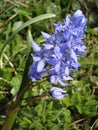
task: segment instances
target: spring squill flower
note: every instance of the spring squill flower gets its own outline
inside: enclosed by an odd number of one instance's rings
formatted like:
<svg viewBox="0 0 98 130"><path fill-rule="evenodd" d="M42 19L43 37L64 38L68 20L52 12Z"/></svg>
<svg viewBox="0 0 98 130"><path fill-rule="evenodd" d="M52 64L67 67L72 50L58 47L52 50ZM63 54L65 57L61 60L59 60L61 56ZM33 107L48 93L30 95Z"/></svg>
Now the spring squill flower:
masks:
<svg viewBox="0 0 98 130"><path fill-rule="evenodd" d="M49 80L51 84L56 85L56 86L60 84L61 86L65 86L68 85L64 82L68 80L73 80L73 79L70 75L70 73L78 71L78 69L80 66L79 60L80 56L80 55L85 54L85 51L86 47L83 43L84 35L86 28L87 19L86 19L81 10L77 10L73 15L74 16L68 15L64 21L64 25L59 22L55 24L54 34L51 35L47 33L43 32L42 31L42 36L44 37L46 41L43 46L44 47L41 47L34 42L33 40L32 45L34 52L34 54L31 54L34 62L30 68L28 76L32 79L33 82L37 80L37 79L41 79L46 73L49 75L48 80ZM56 98L57 100L56 92L57 94L59 99L62 97L64 97L64 94L62 94L63 90L55 87L52 88L54 89L50 89L50 90L52 97Z"/></svg>
<svg viewBox="0 0 98 130"><path fill-rule="evenodd" d="M52 87L49 91L50 95L54 98L58 100L59 100L66 96L66 91L63 90L63 89L56 87Z"/></svg>

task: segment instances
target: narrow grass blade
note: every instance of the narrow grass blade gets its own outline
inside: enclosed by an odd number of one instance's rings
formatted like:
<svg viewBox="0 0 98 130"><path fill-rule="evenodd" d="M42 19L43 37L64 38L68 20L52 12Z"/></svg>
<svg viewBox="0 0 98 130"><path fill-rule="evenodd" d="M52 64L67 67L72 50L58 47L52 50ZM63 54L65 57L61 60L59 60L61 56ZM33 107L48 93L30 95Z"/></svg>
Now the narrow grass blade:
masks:
<svg viewBox="0 0 98 130"><path fill-rule="evenodd" d="M38 16L29 20L26 22L15 31L13 32L11 36L7 39L7 42L6 40L3 46L0 51L0 57L8 44L9 45L11 42L10 42L17 33L21 31L21 30L34 23L44 19L51 18L57 16L54 14L45 14Z"/></svg>

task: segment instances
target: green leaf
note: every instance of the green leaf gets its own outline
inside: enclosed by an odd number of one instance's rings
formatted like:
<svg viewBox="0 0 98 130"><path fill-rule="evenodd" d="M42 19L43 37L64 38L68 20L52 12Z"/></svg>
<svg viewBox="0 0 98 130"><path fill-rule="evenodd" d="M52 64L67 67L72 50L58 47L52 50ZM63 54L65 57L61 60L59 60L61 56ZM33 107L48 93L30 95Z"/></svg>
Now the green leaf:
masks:
<svg viewBox="0 0 98 130"><path fill-rule="evenodd" d="M18 33L23 29L32 24L44 19L51 18L57 16L54 14L44 14L39 16L38 16L29 20L23 24L22 23L22 27L21 25L17 30L13 32L11 36L9 37L7 41L6 40L0 52L0 57L8 44L9 45L11 42L10 42L17 33Z"/></svg>
<svg viewBox="0 0 98 130"><path fill-rule="evenodd" d="M24 21L18 21L14 23L12 30L13 32L22 26L23 22Z"/></svg>
<svg viewBox="0 0 98 130"><path fill-rule="evenodd" d="M15 86L11 89L11 92L14 96L18 91L21 83L22 77L21 75L18 75L13 78L12 79L10 83L13 85L11 86Z"/></svg>
<svg viewBox="0 0 98 130"><path fill-rule="evenodd" d="M81 8L79 2L78 1L74 1L72 4L73 11L74 10L76 10Z"/></svg>
<svg viewBox="0 0 98 130"><path fill-rule="evenodd" d="M88 58L82 60L81 59L80 64L85 65L92 65L90 64L94 65L98 65L98 61L95 59L91 60L93 59L86 59Z"/></svg>

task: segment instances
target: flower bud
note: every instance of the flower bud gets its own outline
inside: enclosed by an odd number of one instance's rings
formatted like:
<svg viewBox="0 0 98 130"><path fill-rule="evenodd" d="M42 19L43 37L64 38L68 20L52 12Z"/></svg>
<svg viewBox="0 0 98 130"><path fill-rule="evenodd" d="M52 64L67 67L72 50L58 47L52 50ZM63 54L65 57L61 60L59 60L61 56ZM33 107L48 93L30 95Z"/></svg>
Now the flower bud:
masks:
<svg viewBox="0 0 98 130"><path fill-rule="evenodd" d="M66 91L65 91L62 89L57 87L53 87L49 90L49 94L54 98L58 100L59 100L66 96Z"/></svg>

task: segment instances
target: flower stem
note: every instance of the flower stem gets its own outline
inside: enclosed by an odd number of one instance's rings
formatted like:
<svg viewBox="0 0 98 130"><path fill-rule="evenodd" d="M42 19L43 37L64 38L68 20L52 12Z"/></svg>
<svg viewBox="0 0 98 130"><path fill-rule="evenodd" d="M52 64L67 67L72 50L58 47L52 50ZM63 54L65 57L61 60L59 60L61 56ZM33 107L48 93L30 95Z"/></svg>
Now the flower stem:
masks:
<svg viewBox="0 0 98 130"><path fill-rule="evenodd" d="M21 83L20 88L17 95L15 102L11 104L11 108L10 111L9 111L4 123L1 130L11 130L15 121L15 119L17 115L18 111L16 111L19 107L20 109L20 105L22 101L22 97L23 98L26 91L28 90L29 86L28 87L29 84L28 71L30 63L30 54L29 52L26 62L24 72L23 78Z"/></svg>

